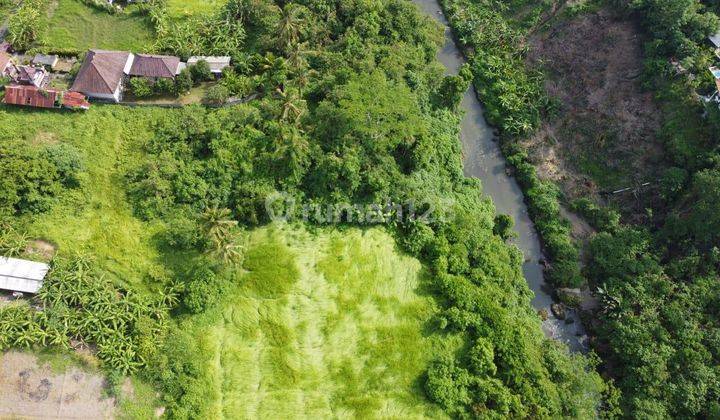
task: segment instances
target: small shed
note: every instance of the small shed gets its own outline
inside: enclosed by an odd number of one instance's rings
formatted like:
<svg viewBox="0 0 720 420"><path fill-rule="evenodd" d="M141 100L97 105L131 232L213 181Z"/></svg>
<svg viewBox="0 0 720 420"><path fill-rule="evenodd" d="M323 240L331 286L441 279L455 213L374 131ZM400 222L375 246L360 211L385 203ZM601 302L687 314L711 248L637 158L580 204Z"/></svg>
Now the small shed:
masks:
<svg viewBox="0 0 720 420"><path fill-rule="evenodd" d="M6 257L0 257L0 289L18 292L35 294L39 291L49 270L49 265L42 263Z"/></svg>
<svg viewBox="0 0 720 420"><path fill-rule="evenodd" d="M223 69L230 66L231 61L231 57L227 56L193 56L188 59L187 64L189 66L195 65L198 62L202 60L207 62L209 66L212 73L216 75L222 74Z"/></svg>
<svg viewBox="0 0 720 420"><path fill-rule="evenodd" d="M58 102L59 96L58 91L52 90L42 90L34 86L16 85L7 85L5 88L4 104L35 107L42 108L56 108L59 106Z"/></svg>
<svg viewBox="0 0 720 420"><path fill-rule="evenodd" d="M36 54L33 59L32 62L34 65L43 66L53 69L57 65L59 58L57 55L52 55Z"/></svg>

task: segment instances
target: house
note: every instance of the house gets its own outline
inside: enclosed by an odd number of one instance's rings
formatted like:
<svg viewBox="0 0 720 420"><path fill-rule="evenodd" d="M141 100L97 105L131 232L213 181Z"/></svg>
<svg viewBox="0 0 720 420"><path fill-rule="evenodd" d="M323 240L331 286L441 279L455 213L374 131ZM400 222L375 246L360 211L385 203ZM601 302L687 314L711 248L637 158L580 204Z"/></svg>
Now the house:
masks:
<svg viewBox="0 0 720 420"><path fill-rule="evenodd" d="M128 75L133 64L134 54L127 52L96 50L90 50L87 55L80 69L70 90L74 92L79 92L84 94L91 98L106 100L117 102L121 100L123 86L126 76Z"/></svg>
<svg viewBox="0 0 720 420"><path fill-rule="evenodd" d="M5 92L4 103L12 105L16 105L46 108L56 108L60 106L58 92L54 90L41 90L34 86L22 85L9 85L5 87Z"/></svg>
<svg viewBox="0 0 720 420"><path fill-rule="evenodd" d="M152 80L156 80L162 78L167 78L174 79L180 72L185 67L185 63L182 63L178 57L157 55L140 54L136 54L129 73L130 76L141 77L147 78Z"/></svg>
<svg viewBox="0 0 720 420"><path fill-rule="evenodd" d="M230 66L231 57L227 56L193 56L188 59L187 65L190 66L197 64L197 62L202 60L208 63L211 71L214 75L218 76L222 74L223 69Z"/></svg>
<svg viewBox="0 0 720 420"><path fill-rule="evenodd" d="M69 92L50 89L44 90L34 86L22 85L7 85L5 89L4 103L11 105L25 106L41 108L60 108L62 107L75 110L86 110L91 106L83 94L76 92Z"/></svg>
<svg viewBox="0 0 720 420"><path fill-rule="evenodd" d="M0 289L18 292L35 294L39 291L49 270L49 266L47 264L24 260L6 257L0 257Z"/></svg>
<svg viewBox="0 0 720 420"><path fill-rule="evenodd" d="M46 67L50 69L54 69L58 62L60 58L56 55L50 55L36 54L33 59L32 63L37 66L42 66Z"/></svg>
<svg viewBox="0 0 720 420"><path fill-rule="evenodd" d="M45 87L49 81L49 74L43 67L23 66L17 66L17 73L15 77L12 77L15 83L23 85L30 85L39 88Z"/></svg>

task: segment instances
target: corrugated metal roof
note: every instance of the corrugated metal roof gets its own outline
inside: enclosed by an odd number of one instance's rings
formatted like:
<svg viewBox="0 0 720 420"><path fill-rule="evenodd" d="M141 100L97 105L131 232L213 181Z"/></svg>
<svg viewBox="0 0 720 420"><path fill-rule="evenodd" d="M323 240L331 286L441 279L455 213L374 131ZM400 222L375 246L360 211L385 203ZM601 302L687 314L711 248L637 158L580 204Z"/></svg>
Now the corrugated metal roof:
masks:
<svg viewBox="0 0 720 420"><path fill-rule="evenodd" d="M41 90L33 86L27 86L9 85L5 87L5 95L4 102L7 104L28 106L46 108L52 108L56 107L57 91L53 90Z"/></svg>
<svg viewBox="0 0 720 420"><path fill-rule="evenodd" d="M188 59L187 65L189 66L197 64L197 62L202 60L207 62L210 68L213 73L221 73L224 68L229 66L231 61L231 57L227 56L193 56Z"/></svg>
<svg viewBox="0 0 720 420"><path fill-rule="evenodd" d="M37 293L42 286L45 277L50 268L47 264L5 257L0 257L0 289L23 292L24 293Z"/></svg>
<svg viewBox="0 0 720 420"><path fill-rule="evenodd" d="M709 36L709 40L717 47L720 48L720 32L716 33L716 34Z"/></svg>

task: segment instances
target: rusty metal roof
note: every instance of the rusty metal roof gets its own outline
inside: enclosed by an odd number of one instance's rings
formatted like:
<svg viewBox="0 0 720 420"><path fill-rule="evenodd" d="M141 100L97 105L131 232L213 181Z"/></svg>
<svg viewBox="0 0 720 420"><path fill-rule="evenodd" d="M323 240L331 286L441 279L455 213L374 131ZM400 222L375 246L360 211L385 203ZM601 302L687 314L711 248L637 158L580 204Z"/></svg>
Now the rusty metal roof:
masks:
<svg viewBox="0 0 720 420"><path fill-rule="evenodd" d="M4 102L7 104L28 106L46 108L55 108L59 92L55 90L41 90L34 86L29 86L9 85L5 87L5 95Z"/></svg>

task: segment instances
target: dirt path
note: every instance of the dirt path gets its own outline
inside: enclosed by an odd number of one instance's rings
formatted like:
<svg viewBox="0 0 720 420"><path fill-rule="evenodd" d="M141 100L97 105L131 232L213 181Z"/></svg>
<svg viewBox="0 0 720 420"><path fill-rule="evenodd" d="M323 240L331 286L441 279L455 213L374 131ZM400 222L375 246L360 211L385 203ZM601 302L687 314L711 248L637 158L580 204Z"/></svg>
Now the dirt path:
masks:
<svg viewBox="0 0 720 420"><path fill-rule="evenodd" d="M35 355L13 351L4 354L0 359L0 418L75 419L104 419L113 418L115 400L104 396L103 391L105 384L102 376L89 373L75 367L70 368L61 373L54 372L48 364L40 365Z"/></svg>

